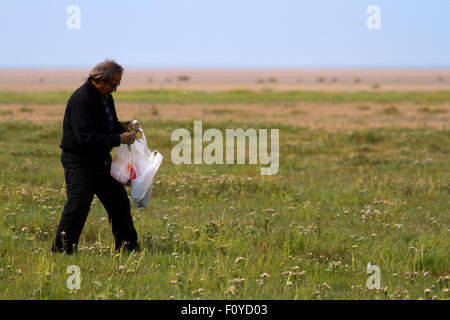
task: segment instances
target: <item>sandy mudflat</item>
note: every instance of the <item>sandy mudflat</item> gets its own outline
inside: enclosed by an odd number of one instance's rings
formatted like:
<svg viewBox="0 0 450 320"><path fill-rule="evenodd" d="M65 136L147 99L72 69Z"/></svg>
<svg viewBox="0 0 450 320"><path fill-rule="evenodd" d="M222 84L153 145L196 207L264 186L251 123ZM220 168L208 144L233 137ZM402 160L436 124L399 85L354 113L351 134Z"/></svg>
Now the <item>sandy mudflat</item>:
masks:
<svg viewBox="0 0 450 320"><path fill-rule="evenodd" d="M448 130L450 121L450 104L446 103L440 105L422 106L409 103L398 103L394 106L372 103L284 103L275 105L247 104L152 104L132 103L116 103L119 118L123 120L140 119L226 121L283 123L332 130L352 130L357 128L378 127L429 127ZM143 89L177 89L211 91L238 89L263 90L301 90L350 92L359 90L384 91L390 90L407 91L450 90L450 68L441 70L126 70L119 91ZM79 87L85 80L89 70L0 70L0 91L48 91L63 90L72 91ZM25 105L13 104L0 104L0 121L29 121L37 123L62 121L65 105ZM394 107L394 112L385 108Z"/></svg>
<svg viewBox="0 0 450 320"><path fill-rule="evenodd" d="M316 103L312 105L305 103L274 105L244 104L223 105L219 104L189 104L185 105L175 104L154 105L135 103L119 103L116 105L119 119L126 120L138 119L142 120L179 120L228 121L258 123L280 123L324 129L328 131L347 131L357 129L387 127L401 127L408 128L427 127L445 130L450 130L450 105L435 105L429 108L440 111L436 113L423 112L423 106L408 104L396 104L397 114L386 113L386 105L370 103L362 105L347 103L336 104L322 103ZM34 123L61 122L64 115L65 105L28 105L12 104L0 105L0 121L29 121Z"/></svg>
<svg viewBox="0 0 450 320"><path fill-rule="evenodd" d="M126 69L119 90L158 89L177 89L211 91L229 90L238 88L254 90L298 90L331 91L385 90L408 91L450 90L450 69L428 69L412 70L400 69L396 70L372 69L350 69L346 70L334 69L316 69L256 70L204 70L182 69L173 70L143 69ZM88 69L61 70L39 69L5 69L0 71L0 91L46 91L73 90L83 83L87 77Z"/></svg>

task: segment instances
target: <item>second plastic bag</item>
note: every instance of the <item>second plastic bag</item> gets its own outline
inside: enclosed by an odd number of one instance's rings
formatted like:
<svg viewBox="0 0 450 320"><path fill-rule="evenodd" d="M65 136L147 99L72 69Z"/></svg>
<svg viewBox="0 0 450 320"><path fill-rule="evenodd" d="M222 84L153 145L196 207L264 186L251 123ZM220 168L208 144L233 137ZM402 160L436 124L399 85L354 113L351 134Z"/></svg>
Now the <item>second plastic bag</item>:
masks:
<svg viewBox="0 0 450 320"><path fill-rule="evenodd" d="M110 173L112 177L122 184L130 184L131 154L130 150L126 144L122 144L119 148L115 155L111 164L111 169Z"/></svg>

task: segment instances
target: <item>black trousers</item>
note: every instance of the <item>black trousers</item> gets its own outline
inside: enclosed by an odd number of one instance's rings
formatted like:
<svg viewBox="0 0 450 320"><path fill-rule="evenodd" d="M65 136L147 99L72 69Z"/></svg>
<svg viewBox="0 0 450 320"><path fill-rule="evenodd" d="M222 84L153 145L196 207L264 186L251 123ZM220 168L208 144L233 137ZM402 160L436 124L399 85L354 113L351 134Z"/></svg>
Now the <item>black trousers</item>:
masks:
<svg viewBox="0 0 450 320"><path fill-rule="evenodd" d="M83 163L63 163L66 185L67 202L63 210L52 247L52 252L65 252L70 254L77 250L78 242L92 203L95 194L103 205L107 212L110 224L112 225L112 231L115 241L115 249L126 248L124 249L132 250L139 246L137 234L132 219L130 211L130 202L125 187L110 176L110 165L100 166L96 166Z"/></svg>

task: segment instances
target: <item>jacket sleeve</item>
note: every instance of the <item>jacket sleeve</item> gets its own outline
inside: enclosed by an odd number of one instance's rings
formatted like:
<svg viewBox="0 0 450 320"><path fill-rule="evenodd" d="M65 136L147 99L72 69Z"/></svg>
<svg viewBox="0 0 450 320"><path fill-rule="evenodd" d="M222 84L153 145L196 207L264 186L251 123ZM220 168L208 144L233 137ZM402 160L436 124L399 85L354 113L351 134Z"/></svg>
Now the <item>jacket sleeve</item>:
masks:
<svg viewBox="0 0 450 320"><path fill-rule="evenodd" d="M114 129L114 133L120 134L126 132L126 130L118 120L115 120Z"/></svg>
<svg viewBox="0 0 450 320"><path fill-rule="evenodd" d="M120 145L120 134L104 134L96 132L96 124L92 116L94 106L86 99L80 98L76 98L72 103L70 124L75 138L82 148L103 147L113 148Z"/></svg>

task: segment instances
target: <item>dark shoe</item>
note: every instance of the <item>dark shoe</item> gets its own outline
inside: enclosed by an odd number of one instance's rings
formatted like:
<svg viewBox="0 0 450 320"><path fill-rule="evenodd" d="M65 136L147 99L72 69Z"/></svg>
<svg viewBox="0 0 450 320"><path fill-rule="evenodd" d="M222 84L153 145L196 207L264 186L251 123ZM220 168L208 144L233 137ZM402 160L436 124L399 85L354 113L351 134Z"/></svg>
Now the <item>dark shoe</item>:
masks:
<svg viewBox="0 0 450 320"><path fill-rule="evenodd" d="M137 242L132 246L129 246L127 249L130 251L140 252L141 250L140 243L139 241Z"/></svg>
<svg viewBox="0 0 450 320"><path fill-rule="evenodd" d="M137 243L131 244L128 242L124 242L121 248L128 251L133 252L131 251L139 252L141 251L140 244L140 242L139 241L135 242Z"/></svg>

